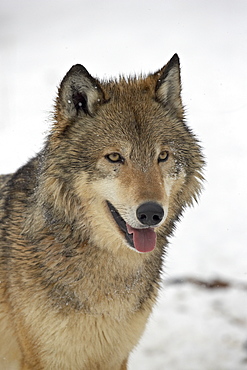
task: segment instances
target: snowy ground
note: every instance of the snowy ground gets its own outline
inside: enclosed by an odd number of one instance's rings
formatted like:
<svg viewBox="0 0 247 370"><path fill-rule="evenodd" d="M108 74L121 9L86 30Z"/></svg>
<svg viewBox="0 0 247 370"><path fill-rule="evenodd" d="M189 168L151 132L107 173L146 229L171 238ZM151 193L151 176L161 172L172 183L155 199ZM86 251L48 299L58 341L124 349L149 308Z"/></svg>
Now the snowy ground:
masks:
<svg viewBox="0 0 247 370"><path fill-rule="evenodd" d="M199 205L187 211L171 242L164 269L164 281L159 300L140 344L133 354L130 363L130 370L247 370L247 235L246 213L247 199L247 178L246 174L247 152L246 144L247 88L247 0L172 0L124 0L120 1L90 0L9 0L0 2L0 172L5 173L13 171L39 150L49 126L48 120L59 81L74 63L84 64L91 74L101 77L138 72L150 72L162 67L176 51L180 56L182 68L183 96L190 125L201 139L208 164L206 172L207 183ZM194 283L192 279L199 280L221 279L229 283L229 287L207 288ZM184 280L180 285L173 282L178 278Z"/></svg>

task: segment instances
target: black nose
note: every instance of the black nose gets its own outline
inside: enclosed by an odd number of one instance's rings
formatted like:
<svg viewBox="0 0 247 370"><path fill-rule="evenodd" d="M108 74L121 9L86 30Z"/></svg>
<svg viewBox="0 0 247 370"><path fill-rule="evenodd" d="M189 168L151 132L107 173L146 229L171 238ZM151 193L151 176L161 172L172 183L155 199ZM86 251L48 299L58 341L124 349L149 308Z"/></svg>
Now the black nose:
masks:
<svg viewBox="0 0 247 370"><path fill-rule="evenodd" d="M140 222L144 225L149 226L153 226L159 224L162 220L164 215L164 211L162 207L158 204L154 202L146 202L139 206L136 212L137 217Z"/></svg>

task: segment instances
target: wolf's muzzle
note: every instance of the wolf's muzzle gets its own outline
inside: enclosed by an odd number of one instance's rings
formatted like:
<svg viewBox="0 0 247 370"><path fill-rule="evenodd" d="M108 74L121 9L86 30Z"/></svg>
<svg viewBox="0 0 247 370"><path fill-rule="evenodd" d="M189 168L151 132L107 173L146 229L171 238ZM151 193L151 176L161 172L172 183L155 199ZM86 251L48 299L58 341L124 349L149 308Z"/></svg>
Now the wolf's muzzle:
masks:
<svg viewBox="0 0 247 370"><path fill-rule="evenodd" d="M106 201L109 209L116 223L124 234L127 241L130 246L135 249L139 252L143 253L152 251L156 245L156 234L154 228L163 220L164 216L164 210L158 203L154 202L147 202L140 205L137 209L136 214L137 218L142 226L138 228L134 228L128 224L126 222L121 216L115 207L108 201Z"/></svg>

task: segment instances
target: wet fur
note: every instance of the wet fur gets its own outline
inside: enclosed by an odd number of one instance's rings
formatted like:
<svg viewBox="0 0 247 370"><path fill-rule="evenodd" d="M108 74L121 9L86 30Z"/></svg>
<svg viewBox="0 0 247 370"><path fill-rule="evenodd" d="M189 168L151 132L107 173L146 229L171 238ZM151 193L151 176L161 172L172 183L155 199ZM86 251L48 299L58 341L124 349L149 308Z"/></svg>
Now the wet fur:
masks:
<svg viewBox="0 0 247 370"><path fill-rule="evenodd" d="M122 370L127 369L128 356L142 334L158 293L161 268L168 240L185 206L190 205L200 192L201 188L203 160L197 140L184 122L184 112L181 100L179 61L176 54L168 64L159 71L146 77L121 78L117 81L97 81L81 65L73 66L61 83L56 102L53 126L44 148L39 154L13 175L0 176L0 369L7 369ZM142 203L150 200L160 203L167 211L166 219L156 228L157 244L153 252L143 254L138 253L128 245L107 207L106 200L110 201L126 221L136 226L135 209ZM125 163L110 163L106 158L107 154L116 152L122 155ZM169 151L169 161L158 163L158 155L163 150Z"/></svg>

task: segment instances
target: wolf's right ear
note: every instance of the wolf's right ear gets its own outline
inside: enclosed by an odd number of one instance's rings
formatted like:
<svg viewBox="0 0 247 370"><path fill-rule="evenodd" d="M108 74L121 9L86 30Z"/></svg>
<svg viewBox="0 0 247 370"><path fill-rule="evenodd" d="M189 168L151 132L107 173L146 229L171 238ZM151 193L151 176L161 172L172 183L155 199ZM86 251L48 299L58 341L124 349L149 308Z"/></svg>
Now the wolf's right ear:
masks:
<svg viewBox="0 0 247 370"><path fill-rule="evenodd" d="M58 91L58 95L56 108L57 114L61 120L70 120L82 114L84 114L92 116L96 113L98 106L105 102L104 93L98 81L90 75L86 69L82 65L78 64L72 67L66 75L62 81Z"/></svg>

